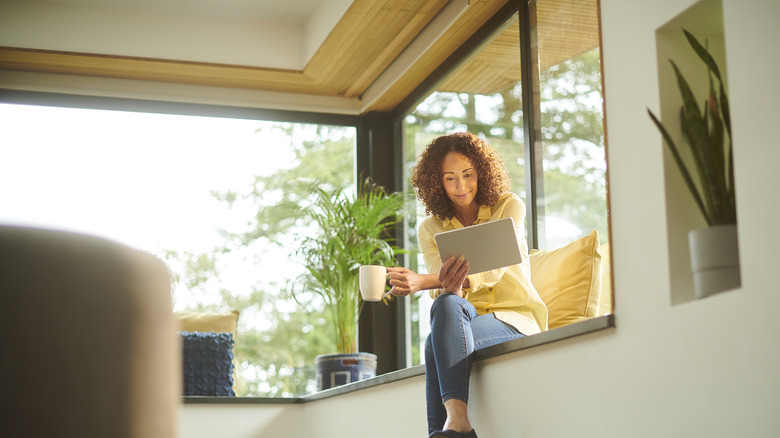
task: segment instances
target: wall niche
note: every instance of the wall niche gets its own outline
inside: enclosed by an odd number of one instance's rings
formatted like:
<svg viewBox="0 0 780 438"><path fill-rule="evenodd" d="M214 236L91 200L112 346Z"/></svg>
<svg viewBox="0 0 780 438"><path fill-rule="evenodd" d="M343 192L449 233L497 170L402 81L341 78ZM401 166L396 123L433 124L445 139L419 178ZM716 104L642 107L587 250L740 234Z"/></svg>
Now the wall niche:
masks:
<svg viewBox="0 0 780 438"><path fill-rule="evenodd" d="M682 101L676 78L669 60L673 60L689 83L701 109L709 92L707 68L691 47L684 35L683 28L693 34L700 43L705 45L717 64L727 93L729 89L726 59L723 12L721 0L700 0L655 31L657 55L660 102L660 119L680 149L680 153L684 161L690 162L690 154L681 134L680 111ZM690 302L696 299L691 263L688 235L690 231L704 228L708 225L696 205L671 153L664 144L664 173L669 257L671 304L676 305ZM738 249L734 250L738 260Z"/></svg>

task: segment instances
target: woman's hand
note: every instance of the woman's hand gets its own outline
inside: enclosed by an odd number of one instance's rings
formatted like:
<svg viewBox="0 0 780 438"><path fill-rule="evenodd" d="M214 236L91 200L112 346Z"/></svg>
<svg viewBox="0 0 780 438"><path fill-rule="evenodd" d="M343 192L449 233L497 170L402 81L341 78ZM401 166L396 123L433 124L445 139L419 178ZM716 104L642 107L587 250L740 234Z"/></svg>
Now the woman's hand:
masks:
<svg viewBox="0 0 780 438"><path fill-rule="evenodd" d="M406 296L415 293L420 290L424 289L424 276L404 267L387 267L388 272L389 282L391 288L390 293L401 296Z"/></svg>
<svg viewBox="0 0 780 438"><path fill-rule="evenodd" d="M453 256L443 263L439 271L438 279L442 286L444 293L451 293L463 297L463 293L462 289L467 274L469 270L469 262L462 257L456 258Z"/></svg>

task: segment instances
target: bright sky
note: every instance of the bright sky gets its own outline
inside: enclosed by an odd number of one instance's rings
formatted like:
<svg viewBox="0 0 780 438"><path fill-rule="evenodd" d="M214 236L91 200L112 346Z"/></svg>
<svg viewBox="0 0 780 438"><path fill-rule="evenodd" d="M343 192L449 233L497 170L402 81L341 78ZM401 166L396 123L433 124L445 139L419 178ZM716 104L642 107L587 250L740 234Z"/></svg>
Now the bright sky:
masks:
<svg viewBox="0 0 780 438"><path fill-rule="evenodd" d="M0 223L60 229L99 236L160 255L165 249L203 253L224 242L217 230L226 228L235 231L245 230L247 221L254 213L251 205L231 210L211 196L211 191L231 189L247 193L256 175L269 173L279 167L291 165L292 156L287 135L267 130L261 136L255 131L271 122L245 120L0 104ZM236 289L251 290L247 276L256 272L256 259L242 265L234 262L222 280ZM276 254L263 261L264 269L275 271L278 277L287 257Z"/></svg>
<svg viewBox="0 0 780 438"><path fill-rule="evenodd" d="M211 190L237 189L245 192L253 180L253 175L271 171L284 157L286 148L273 147L266 141L261 143L255 131L263 122L230 119L10 105L0 105L0 223L26 224L72 230L106 237L140 249L155 251L160 247L202 252L217 243L216 229L234 224L237 214L230 214L225 205L212 198Z"/></svg>

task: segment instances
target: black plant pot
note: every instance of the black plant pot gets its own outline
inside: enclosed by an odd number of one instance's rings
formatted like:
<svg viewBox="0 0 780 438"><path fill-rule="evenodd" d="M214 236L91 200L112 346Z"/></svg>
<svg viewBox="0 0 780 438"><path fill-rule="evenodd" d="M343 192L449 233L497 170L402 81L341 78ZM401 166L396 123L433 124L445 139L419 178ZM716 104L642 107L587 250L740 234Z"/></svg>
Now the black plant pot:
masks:
<svg viewBox="0 0 780 438"><path fill-rule="evenodd" d="M376 375L377 359L376 355L370 353L360 352L358 353L318 355L315 359L317 382L317 389L319 391L373 377Z"/></svg>

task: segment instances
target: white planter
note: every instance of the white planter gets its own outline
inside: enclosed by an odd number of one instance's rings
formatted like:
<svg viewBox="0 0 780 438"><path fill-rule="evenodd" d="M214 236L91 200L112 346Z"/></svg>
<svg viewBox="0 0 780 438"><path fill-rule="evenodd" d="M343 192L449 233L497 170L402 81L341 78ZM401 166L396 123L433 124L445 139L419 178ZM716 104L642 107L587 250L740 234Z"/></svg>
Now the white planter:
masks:
<svg viewBox="0 0 780 438"><path fill-rule="evenodd" d="M692 231L689 234L689 241L691 264L693 274L695 298L703 298L721 292L741 287L737 230L736 225L721 225Z"/></svg>

